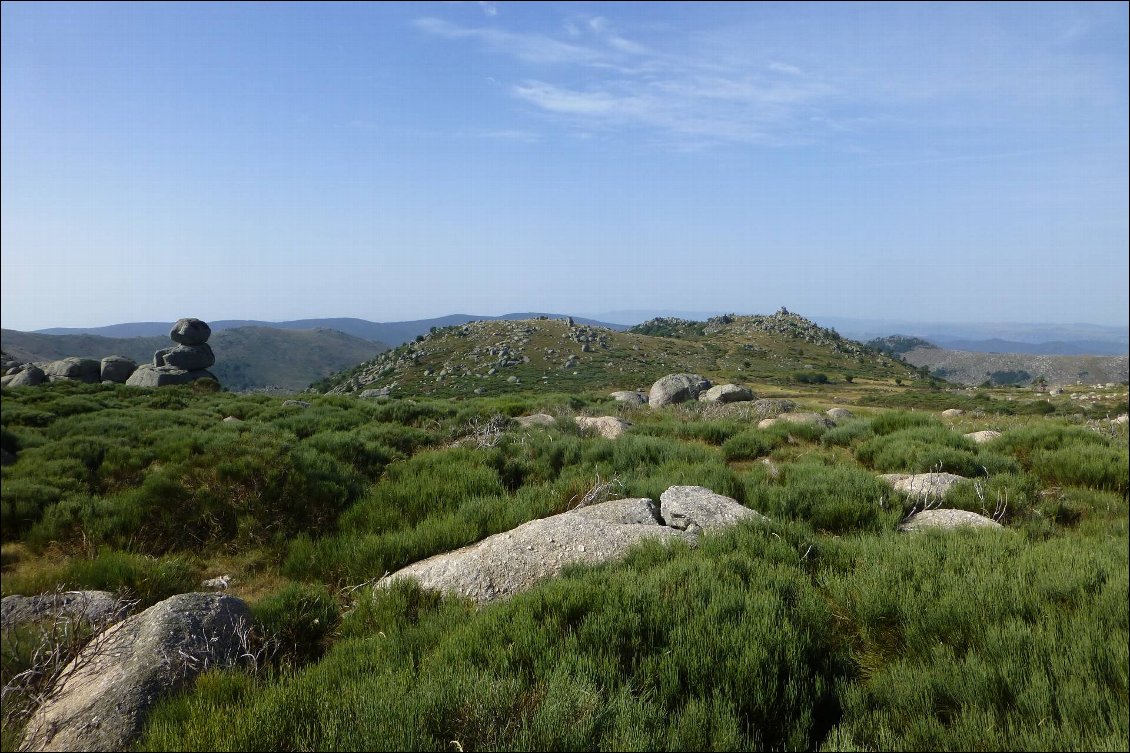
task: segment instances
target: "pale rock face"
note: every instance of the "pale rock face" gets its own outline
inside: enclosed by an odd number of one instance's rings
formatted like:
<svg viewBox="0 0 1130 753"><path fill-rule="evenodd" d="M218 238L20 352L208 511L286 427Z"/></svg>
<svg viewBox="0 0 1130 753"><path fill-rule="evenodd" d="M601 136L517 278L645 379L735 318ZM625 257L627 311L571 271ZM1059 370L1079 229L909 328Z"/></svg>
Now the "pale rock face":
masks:
<svg viewBox="0 0 1130 753"><path fill-rule="evenodd" d="M520 417L514 419L520 428L543 427L554 425L556 421L555 417L551 415L543 413L539 413Z"/></svg>
<svg viewBox="0 0 1130 753"><path fill-rule="evenodd" d="M833 422L838 423L854 418L854 414L846 408L837 407L826 410L826 414Z"/></svg>
<svg viewBox="0 0 1130 753"><path fill-rule="evenodd" d="M983 430L964 434L965 437L970 439L978 444L984 444L992 441L1002 435L1000 432L992 430Z"/></svg>
<svg viewBox="0 0 1130 753"><path fill-rule="evenodd" d="M648 403L648 397L645 393L634 391L619 391L609 394L612 398L619 402L623 402L632 405L642 405Z"/></svg>
<svg viewBox="0 0 1130 753"><path fill-rule="evenodd" d="M115 383L125 383L132 374L137 369L138 364L130 358L115 355L106 357L101 360L100 377L103 382L107 381Z"/></svg>
<svg viewBox="0 0 1130 753"><path fill-rule="evenodd" d="M953 408L942 411L941 415L947 417L958 417L963 415L964 411L960 409Z"/></svg>
<svg viewBox="0 0 1130 753"><path fill-rule="evenodd" d="M671 486L661 496L660 515L666 525L683 530L692 530L715 531L748 519L764 522L768 519L739 503L734 499L717 494L707 488L696 486Z"/></svg>
<svg viewBox="0 0 1130 753"><path fill-rule="evenodd" d="M615 439L621 436L633 424L620 418L611 416L593 417L578 416L573 420L580 428L594 431L606 439Z"/></svg>

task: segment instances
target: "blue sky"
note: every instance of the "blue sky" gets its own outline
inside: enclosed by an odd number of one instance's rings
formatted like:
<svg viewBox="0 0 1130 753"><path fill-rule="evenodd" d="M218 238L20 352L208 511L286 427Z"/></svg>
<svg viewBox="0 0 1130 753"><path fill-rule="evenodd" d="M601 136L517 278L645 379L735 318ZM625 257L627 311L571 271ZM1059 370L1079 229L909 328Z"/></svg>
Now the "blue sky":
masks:
<svg viewBox="0 0 1130 753"><path fill-rule="evenodd" d="M6 4L2 5L2 324L23 329L155 320L353 316L382 321L529 310L584 314L626 309L772 311L783 305L802 314L945 321L1128 322L1128 7L1125 3L891 4L420 3L416 4Z"/></svg>

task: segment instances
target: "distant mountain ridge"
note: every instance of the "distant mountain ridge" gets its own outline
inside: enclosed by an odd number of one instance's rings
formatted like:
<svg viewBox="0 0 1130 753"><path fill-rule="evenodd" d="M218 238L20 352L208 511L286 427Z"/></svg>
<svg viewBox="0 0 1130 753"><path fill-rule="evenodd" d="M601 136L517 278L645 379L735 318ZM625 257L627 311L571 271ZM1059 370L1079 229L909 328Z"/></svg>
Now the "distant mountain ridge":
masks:
<svg viewBox="0 0 1130 753"><path fill-rule="evenodd" d="M526 312L491 316L452 314L437 318L381 323L358 318L320 318L273 322L257 320L226 320L208 321L213 332L242 327L256 327L293 330L329 329L392 347L411 341L435 328L459 325L474 321L516 320L535 319L542 316L567 319L567 315L537 312ZM36 330L34 334L55 335L93 335L118 338L145 337L167 337L173 322L133 322L86 328L52 328ZM581 317L573 317L574 321L582 324L605 327L616 330L626 329L624 325L606 323Z"/></svg>

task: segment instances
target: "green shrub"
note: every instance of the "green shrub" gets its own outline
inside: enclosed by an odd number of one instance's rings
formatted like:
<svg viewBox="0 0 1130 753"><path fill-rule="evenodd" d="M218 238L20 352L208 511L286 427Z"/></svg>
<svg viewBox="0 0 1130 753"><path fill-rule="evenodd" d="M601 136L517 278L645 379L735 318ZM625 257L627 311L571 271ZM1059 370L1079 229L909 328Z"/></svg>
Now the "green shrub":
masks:
<svg viewBox="0 0 1130 753"><path fill-rule="evenodd" d="M942 426L923 426L880 434L863 442L855 450L856 458L864 465L879 471L919 473L936 471L953 473L967 477L1019 471L1019 465L1011 459L981 448L970 440Z"/></svg>
<svg viewBox="0 0 1130 753"><path fill-rule="evenodd" d="M1125 495L1130 485L1127 449L1096 445L1076 445L1053 450L1036 450L1031 457L1031 470L1047 483L1084 486L1098 490L1111 491Z"/></svg>
<svg viewBox="0 0 1130 753"><path fill-rule="evenodd" d="M723 454L726 460L731 461L755 459L767 455L784 441L780 434L754 429L749 429L733 436L725 441L722 446Z"/></svg>
<svg viewBox="0 0 1130 753"><path fill-rule="evenodd" d="M830 429L820 437L821 444L825 446L848 446L857 440L868 438L874 435L871 421L864 419L854 419Z"/></svg>
<svg viewBox="0 0 1130 753"><path fill-rule="evenodd" d="M908 429L928 427L944 427L944 423L929 414L901 412L896 411L879 414L870 420L871 431L876 435L881 436Z"/></svg>
<svg viewBox="0 0 1130 753"><path fill-rule="evenodd" d="M960 482L949 489L944 498L945 507L971 511L1002 522L1025 517L1034 511L1039 500L1040 484L1036 477L1023 473L1003 473L984 479L972 479Z"/></svg>
<svg viewBox="0 0 1130 753"><path fill-rule="evenodd" d="M763 488L757 499L751 501L751 505L773 518L780 516L807 522L814 529L838 534L853 531L879 531L893 529L901 515L901 510L893 509L887 501L890 496L890 488L873 474L860 469L838 466L826 466L809 463L795 463L785 467L777 485Z"/></svg>
<svg viewBox="0 0 1130 753"><path fill-rule="evenodd" d="M336 598L324 586L292 583L252 606L252 612L258 626L266 640L277 644L278 654L274 657L277 662L291 666L299 666L320 658L340 620L340 611Z"/></svg>
<svg viewBox="0 0 1130 753"><path fill-rule="evenodd" d="M4 575L4 593L36 594L50 592L58 588L65 590L102 590L122 593L128 598L139 599L139 608L147 607L173 595L197 590L200 579L200 571L182 556L153 557L103 548L92 558L71 558L58 565L40 569L18 577Z"/></svg>

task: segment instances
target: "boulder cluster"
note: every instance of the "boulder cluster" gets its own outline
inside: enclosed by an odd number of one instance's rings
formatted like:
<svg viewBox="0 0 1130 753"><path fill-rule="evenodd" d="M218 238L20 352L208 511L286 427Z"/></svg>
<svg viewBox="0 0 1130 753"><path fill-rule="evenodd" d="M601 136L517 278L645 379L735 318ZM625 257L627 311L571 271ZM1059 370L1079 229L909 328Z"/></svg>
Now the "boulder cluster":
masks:
<svg viewBox="0 0 1130 753"><path fill-rule="evenodd" d="M5 360L2 366L3 371L2 384L7 387L33 386L60 381L78 381L88 383L125 383L138 366L133 360L122 356L113 355L100 360L88 358L71 357L49 362L23 363L13 360Z"/></svg>
<svg viewBox="0 0 1130 753"><path fill-rule="evenodd" d="M195 318L183 318L174 323L169 335L175 346L159 349L154 353L153 364L140 365L127 380L126 384L143 387L154 387L188 383L200 378L217 379L208 369L215 363L215 355L207 342L212 331L207 323Z"/></svg>

